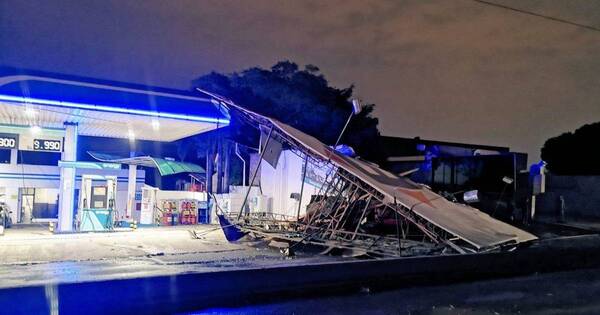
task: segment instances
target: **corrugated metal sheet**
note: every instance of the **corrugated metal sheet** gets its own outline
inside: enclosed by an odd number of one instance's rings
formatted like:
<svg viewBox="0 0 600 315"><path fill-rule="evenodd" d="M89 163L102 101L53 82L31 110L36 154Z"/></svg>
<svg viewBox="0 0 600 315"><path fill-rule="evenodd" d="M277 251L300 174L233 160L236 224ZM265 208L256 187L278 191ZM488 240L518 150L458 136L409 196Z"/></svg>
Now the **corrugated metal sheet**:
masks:
<svg viewBox="0 0 600 315"><path fill-rule="evenodd" d="M370 163L338 154L315 138L279 121L269 118L273 125L286 134L302 144L315 153L326 159L330 156L332 162L370 185L386 196L388 203L397 202L410 209L418 215L442 229L460 238L478 248L486 248L512 241L519 243L538 239L534 235L498 220L474 208L461 204L451 202L428 189L405 178L399 177Z"/></svg>

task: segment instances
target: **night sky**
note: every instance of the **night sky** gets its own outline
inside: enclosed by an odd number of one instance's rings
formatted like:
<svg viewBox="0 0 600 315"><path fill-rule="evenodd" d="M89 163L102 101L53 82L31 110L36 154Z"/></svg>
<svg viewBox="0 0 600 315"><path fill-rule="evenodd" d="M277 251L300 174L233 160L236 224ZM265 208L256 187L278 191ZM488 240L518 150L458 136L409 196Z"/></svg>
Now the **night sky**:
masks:
<svg viewBox="0 0 600 315"><path fill-rule="evenodd" d="M530 154L530 162L539 158L539 148L547 138L600 119L600 33L590 30L480 4L470 0L442 1L181 1L81 1L46 1L0 0L0 65L17 67L186 89L193 78L211 71L230 72L253 66L268 67L280 60L287 59L303 64L310 63L319 66L333 84L342 87L355 83L357 95L367 102L376 103L382 134L507 146ZM519 1L493 0L500 3L593 26L600 27L600 1Z"/></svg>

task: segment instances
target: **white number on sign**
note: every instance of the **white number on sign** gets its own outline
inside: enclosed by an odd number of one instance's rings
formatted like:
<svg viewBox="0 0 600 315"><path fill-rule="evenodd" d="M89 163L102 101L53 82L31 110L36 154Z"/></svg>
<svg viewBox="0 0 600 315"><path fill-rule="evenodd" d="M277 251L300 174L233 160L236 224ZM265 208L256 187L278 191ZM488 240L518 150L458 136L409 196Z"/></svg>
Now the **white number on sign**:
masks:
<svg viewBox="0 0 600 315"><path fill-rule="evenodd" d="M61 151L61 143L60 141L52 140L46 140L34 139L33 144L34 150L53 151Z"/></svg>
<svg viewBox="0 0 600 315"><path fill-rule="evenodd" d="M16 143L15 139L9 138L0 138L0 147L9 148L14 148Z"/></svg>

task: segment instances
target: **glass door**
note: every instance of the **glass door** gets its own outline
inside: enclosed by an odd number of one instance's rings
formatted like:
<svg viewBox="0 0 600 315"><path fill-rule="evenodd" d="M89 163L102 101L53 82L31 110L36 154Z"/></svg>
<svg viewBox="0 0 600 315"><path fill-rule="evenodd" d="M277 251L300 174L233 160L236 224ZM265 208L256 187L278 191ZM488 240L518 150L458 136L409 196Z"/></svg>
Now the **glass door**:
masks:
<svg viewBox="0 0 600 315"><path fill-rule="evenodd" d="M28 224L32 223L34 204L35 188L20 188L20 211L18 221L19 223Z"/></svg>

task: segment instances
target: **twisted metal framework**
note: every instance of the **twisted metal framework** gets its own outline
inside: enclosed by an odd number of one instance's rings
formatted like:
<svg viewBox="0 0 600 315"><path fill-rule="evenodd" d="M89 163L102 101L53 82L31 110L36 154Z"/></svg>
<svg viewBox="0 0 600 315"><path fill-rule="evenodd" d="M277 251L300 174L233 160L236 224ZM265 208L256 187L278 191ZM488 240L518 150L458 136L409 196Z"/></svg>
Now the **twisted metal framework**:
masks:
<svg viewBox="0 0 600 315"><path fill-rule="evenodd" d="M338 168L322 187L321 200L310 204L307 214L300 219L273 214L261 213L249 213L238 222L242 229L258 236L287 241L294 243L301 243L351 250L358 254L368 254L374 256L410 256L428 254L437 254L448 249L445 245L452 240L452 236L426 221L400 205L384 203L382 195L363 182ZM390 216L391 213L395 220L396 233L370 231L367 224L377 217ZM455 245L449 246L459 252L464 252L461 248Z"/></svg>
<svg viewBox="0 0 600 315"><path fill-rule="evenodd" d="M238 110L239 117L258 129L262 125L270 129L269 137L280 142L305 161L304 173L309 162L328 171L326 177L318 192L316 201L310 203L304 216L291 217L269 213L243 213L245 203L239 213L230 214L231 221L243 230L257 237L286 241L294 246L302 243L322 246L329 249L349 250L357 254L367 254L373 256L409 256L429 254L439 254L447 251L462 253L473 250L466 244L456 245L457 238L416 214L413 210L396 203L385 203L383 194L364 181L309 150L292 138L278 131L268 119ZM381 218L392 218L395 226L395 231L384 231L373 226Z"/></svg>

